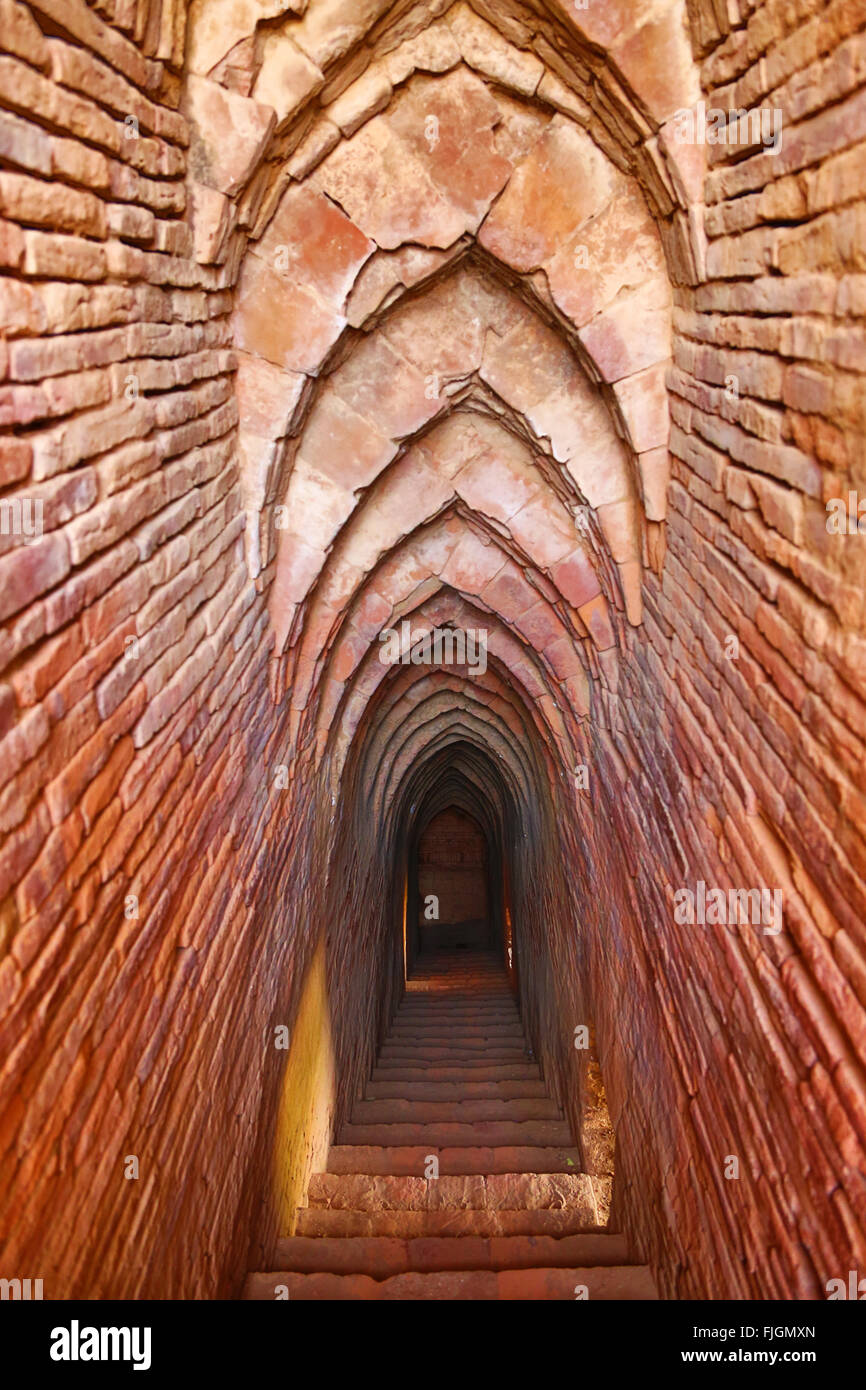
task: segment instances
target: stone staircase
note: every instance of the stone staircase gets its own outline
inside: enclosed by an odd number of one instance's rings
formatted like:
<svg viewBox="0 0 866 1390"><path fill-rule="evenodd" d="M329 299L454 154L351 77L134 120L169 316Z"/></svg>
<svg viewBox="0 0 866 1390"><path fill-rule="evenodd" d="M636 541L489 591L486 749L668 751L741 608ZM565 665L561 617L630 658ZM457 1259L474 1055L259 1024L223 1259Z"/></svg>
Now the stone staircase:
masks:
<svg viewBox="0 0 866 1390"><path fill-rule="evenodd" d="M330 1151L327 1171L311 1177L307 1206L299 1211L296 1235L278 1241L275 1272L249 1275L245 1298L321 1300L443 1300L654 1299L657 1295L648 1269L629 1264L624 1238L599 1227L599 1202L606 1204L605 1181L580 1172L580 1155L529 1051L505 972L494 957L476 952L440 951L419 961L365 1092ZM438 1160L439 1177L428 1176L431 1156Z"/></svg>

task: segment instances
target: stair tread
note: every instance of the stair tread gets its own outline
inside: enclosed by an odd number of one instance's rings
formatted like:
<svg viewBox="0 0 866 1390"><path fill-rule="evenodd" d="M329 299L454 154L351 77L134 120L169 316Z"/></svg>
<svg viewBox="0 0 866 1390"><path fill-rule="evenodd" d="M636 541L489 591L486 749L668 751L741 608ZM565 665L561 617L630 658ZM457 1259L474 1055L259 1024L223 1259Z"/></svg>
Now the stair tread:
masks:
<svg viewBox="0 0 866 1390"><path fill-rule="evenodd" d="M558 1146L524 1146L514 1145L488 1146L382 1145L337 1144L331 1147L328 1159L328 1171L335 1173L390 1173L422 1176L430 1154L438 1158L440 1174L578 1172L582 1160L578 1149Z"/></svg>
<svg viewBox="0 0 866 1390"><path fill-rule="evenodd" d="M356 1144L388 1147L419 1144L434 1147L497 1147L571 1145L569 1125L561 1119L532 1120L480 1120L472 1122L448 1121L345 1124L338 1133L338 1144Z"/></svg>
<svg viewBox="0 0 866 1390"><path fill-rule="evenodd" d="M373 1079L381 1079L387 1076L408 1074L413 1072L428 1073L450 1072L454 1074L451 1079L463 1080L476 1079L540 1079L540 1068L534 1060L523 1057L515 1060L477 1059L468 1058L432 1059L428 1056L380 1058L373 1074Z"/></svg>
<svg viewBox="0 0 866 1390"><path fill-rule="evenodd" d="M503 1080L540 1082L540 1070L536 1064L528 1063L503 1064L498 1066L462 1065L452 1066L434 1065L426 1066L395 1063L376 1068L371 1079L376 1083L380 1081L446 1081L471 1084Z"/></svg>
<svg viewBox="0 0 866 1390"><path fill-rule="evenodd" d="M507 1047L497 1044L494 1048L486 1043L461 1045L453 1043L429 1045L415 1041L384 1045L380 1053L380 1061L393 1058L466 1061L473 1062L485 1061L489 1064L524 1061L530 1057L524 1045Z"/></svg>
<svg viewBox="0 0 866 1390"><path fill-rule="evenodd" d="M379 1279L400 1273L453 1270L624 1265L629 1263L624 1240L607 1234L591 1236L578 1235L559 1236L493 1235L428 1236L408 1238L381 1236L329 1236L315 1237L297 1236L280 1239L275 1255L278 1268L300 1273L367 1273Z"/></svg>
<svg viewBox="0 0 866 1390"><path fill-rule="evenodd" d="M470 1024L460 1021L444 1020L440 1022L427 1022L408 1020L401 1025L391 1029L384 1040L384 1045L406 1041L425 1041L462 1042L483 1044L488 1041L516 1042L523 1046L526 1042L526 1036L519 1024L500 1021L476 1021Z"/></svg>
<svg viewBox="0 0 866 1390"><path fill-rule="evenodd" d="M650 1272L645 1266L611 1266L587 1268L537 1268L501 1271L446 1271L400 1274L378 1281L368 1275L298 1274L293 1272L259 1273L249 1275L244 1297L251 1300L272 1300L286 1290L290 1300L461 1300L484 1301L511 1300L575 1300L575 1289L586 1290L589 1300L655 1300L657 1296Z"/></svg>
<svg viewBox="0 0 866 1390"><path fill-rule="evenodd" d="M649 1268L630 1263L626 1239L603 1224L610 1207L612 1179L582 1172L583 1156L530 1048L510 983L498 958L453 949L419 961L377 1056L371 1078L338 1129L323 1172L313 1173L294 1233L277 1241L274 1272L250 1274L243 1296L252 1300L496 1300L655 1299L657 1295Z"/></svg>
<svg viewBox="0 0 866 1390"><path fill-rule="evenodd" d="M392 1097L381 1099L365 1099L355 1103L350 1121L353 1125L401 1123L407 1121L418 1123L445 1121L472 1123L479 1121L513 1120L519 1122L535 1120L562 1120L561 1113L554 1102L545 1098L535 1098L444 1100L410 1100Z"/></svg>
<svg viewBox="0 0 866 1390"><path fill-rule="evenodd" d="M439 1210L356 1210L348 1208L308 1207L299 1212L295 1234L312 1237L333 1236L388 1236L408 1240L422 1237L475 1235L484 1237L517 1235L528 1236L608 1235L606 1228L596 1225L594 1208L585 1203L573 1209L540 1209L508 1210L446 1208Z"/></svg>
<svg viewBox="0 0 866 1390"><path fill-rule="evenodd" d="M472 1073L482 1073L501 1072L508 1069L533 1079L540 1079L540 1067L536 1059L523 1053L514 1057L491 1056L482 1052L457 1055L451 1058L434 1058L429 1050L417 1049L407 1054L379 1056L373 1073L392 1072L396 1069L417 1070L455 1070L461 1079L469 1079Z"/></svg>
<svg viewBox="0 0 866 1390"><path fill-rule="evenodd" d="M310 1206L372 1211L585 1210L594 1225L597 1198L609 1198L611 1180L572 1170L552 1173L527 1172L442 1174L438 1179L428 1179L415 1172L399 1174L383 1173L329 1172L312 1175L309 1187Z"/></svg>
<svg viewBox="0 0 866 1390"><path fill-rule="evenodd" d="M452 1100L461 1103L472 1100L546 1099L548 1094L542 1080L522 1079L484 1082L413 1081L403 1082L393 1080L368 1082L365 1092L364 1100L384 1100L391 1099L423 1102L440 1100L445 1101Z"/></svg>

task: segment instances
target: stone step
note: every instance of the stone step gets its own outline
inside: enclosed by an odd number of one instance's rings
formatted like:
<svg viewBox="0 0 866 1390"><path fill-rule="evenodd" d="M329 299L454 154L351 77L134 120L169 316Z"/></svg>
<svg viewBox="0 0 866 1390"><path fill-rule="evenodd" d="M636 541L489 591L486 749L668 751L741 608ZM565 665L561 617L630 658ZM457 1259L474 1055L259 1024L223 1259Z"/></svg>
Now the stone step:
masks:
<svg viewBox="0 0 866 1390"><path fill-rule="evenodd" d="M501 1011L520 1015L516 999L510 992L486 991L479 993L468 988L439 995L432 993L417 993L405 996L395 1011L426 1011L432 1013L455 1013L466 1014L484 1011Z"/></svg>
<svg viewBox="0 0 866 1390"><path fill-rule="evenodd" d="M256 1273L249 1276L244 1293L245 1299L267 1301L285 1297L297 1301L388 1301L469 1300L475 1301L558 1300L574 1301L578 1294L592 1301L614 1301L656 1300L657 1296L649 1270L641 1265L566 1269L540 1268L499 1271L483 1270L401 1274L379 1281L367 1275L299 1274L292 1272Z"/></svg>
<svg viewBox="0 0 866 1390"><path fill-rule="evenodd" d="M498 1014L519 1020L520 1012L513 998L488 995L476 995L468 994L462 997L455 995L440 999L429 996L425 998L404 998L395 1011L395 1015L414 1014L433 1017L440 1016L456 1016L467 1019L486 1014Z"/></svg>
<svg viewBox="0 0 866 1390"><path fill-rule="evenodd" d="M413 1021L393 1026L387 1036L386 1043L391 1044L399 1042L419 1042L444 1046L452 1045L457 1042L464 1047L474 1043L483 1044L491 1040L501 1041L508 1045L526 1046L525 1034L519 1024L501 1023L479 1023L473 1026L461 1025L458 1030L442 1023L426 1023Z"/></svg>
<svg viewBox="0 0 866 1390"><path fill-rule="evenodd" d="M512 993L507 972L499 962L491 962L481 966L479 962L468 962L465 956L444 962L440 953L437 958L427 963L422 962L417 964L406 986L405 995L410 997L419 993L431 993L438 998L462 990L476 991L480 993Z"/></svg>
<svg viewBox="0 0 866 1390"><path fill-rule="evenodd" d="M467 952L466 948L451 950L443 947L428 958L417 960L411 977L406 986L406 993L416 991L424 981L435 981L437 992L442 992L443 987L452 984L461 974L480 984L486 982L497 988L508 989L508 977L503 963L490 957L479 957L479 951Z"/></svg>
<svg viewBox="0 0 866 1390"><path fill-rule="evenodd" d="M427 1008L431 1010L455 1009L468 1011L489 1008L509 1009L519 1013L518 1001L510 990L492 989L474 989L465 987L465 982L461 982L461 989L456 988L440 993L433 991L409 991L404 994L398 1004L398 1009Z"/></svg>
<svg viewBox="0 0 866 1390"><path fill-rule="evenodd" d="M310 1178L307 1207L298 1212L295 1233L277 1243L277 1273L251 1275L246 1296L262 1300L282 1296L304 1300L576 1299L585 1288L589 1297L619 1299L656 1297L648 1271L629 1265L625 1240L600 1224L610 1205L611 1181L580 1173L581 1155L529 1049L512 992L498 963L485 969L458 953L437 956L426 977L410 982L364 1092L330 1150L326 1171ZM433 1156L438 1162L438 1177L425 1178Z"/></svg>
<svg viewBox="0 0 866 1390"><path fill-rule="evenodd" d="M391 1237L288 1237L277 1241L276 1260L278 1268L300 1273L368 1274L378 1280L413 1271L421 1273L481 1269L571 1268L577 1266L609 1266L627 1262L623 1241L606 1236L476 1236L468 1235L403 1239Z"/></svg>
<svg viewBox="0 0 866 1390"><path fill-rule="evenodd" d="M310 1237L336 1236L349 1237L376 1236L395 1237L406 1240L420 1237L443 1236L461 1237L530 1236L564 1237L577 1235L602 1237L611 1244L604 1247L605 1253L615 1249L617 1253L608 1260L587 1256L585 1261L595 1263L623 1263L627 1258L625 1239L594 1224L594 1213L585 1206L564 1210L529 1209L521 1210L444 1209L440 1210L381 1210L371 1211L318 1207L307 1207L298 1212L296 1235Z"/></svg>
<svg viewBox="0 0 866 1390"><path fill-rule="evenodd" d="M444 1014L453 1013L463 1015L497 1011L520 1017L519 1003L511 992L489 991L477 992L471 989L463 989L442 994L426 993L405 995L393 1012L427 1012L431 1014Z"/></svg>
<svg viewBox="0 0 866 1390"><path fill-rule="evenodd" d="M462 1083L479 1083L501 1081L540 1081L540 1070L537 1063L525 1061L491 1065L479 1062L469 1062L445 1065L441 1064L412 1062L397 1059L384 1065L378 1064L372 1074L371 1081L446 1081Z"/></svg>
<svg viewBox="0 0 866 1390"><path fill-rule="evenodd" d="M398 1009L425 1008L432 1010L458 1009L467 1011L489 1008L509 1009L519 1013L518 1001L510 990L492 990L454 989L443 993L416 991L405 992L398 1004Z"/></svg>
<svg viewBox="0 0 866 1390"><path fill-rule="evenodd" d="M471 1026L478 1022L500 1021L522 1026L521 1014L511 1000L470 1000L462 1001L453 999L436 1004L430 1001L408 1003L404 1002L394 1012L392 1023L404 1020L438 1022L454 1021Z"/></svg>
<svg viewBox="0 0 866 1390"><path fill-rule="evenodd" d="M404 1003L399 1006L394 1016L394 1022L405 1019L439 1021L455 1021L471 1025L478 1020L485 1022L497 1020L521 1025L520 1015L516 1006L510 1003L497 1003L469 1002L462 1004L451 1002L438 1004L431 1002Z"/></svg>
<svg viewBox="0 0 866 1390"><path fill-rule="evenodd" d="M476 1017L464 1020L444 1018L402 1018L398 1016L391 1025L387 1040L396 1035L422 1032L426 1034L437 1032L442 1036L453 1038L476 1035L483 1036L491 1032L505 1032L524 1039L526 1034L518 1019Z"/></svg>
<svg viewBox="0 0 866 1390"><path fill-rule="evenodd" d="M328 1157L328 1171L332 1173L401 1174L423 1177L429 1156L434 1154L439 1160L439 1174L503 1174L576 1173L580 1171L581 1157L578 1149L571 1147L514 1145L486 1146L368 1145L353 1144L331 1146Z"/></svg>
<svg viewBox="0 0 866 1390"><path fill-rule="evenodd" d="M523 1146L536 1148L560 1145L568 1148L572 1143L569 1125L560 1119L521 1121L487 1120L465 1123L441 1120L427 1123L406 1121L388 1124L384 1123L344 1124L337 1134L337 1145L366 1145L379 1147L428 1146L428 1153L432 1148Z"/></svg>
<svg viewBox="0 0 866 1390"><path fill-rule="evenodd" d="M438 969L422 970L412 976L405 989L403 998L430 997L441 1000L456 996L477 997L481 998L496 997L514 998L515 992L511 987L507 976L504 972L492 970L481 973L456 965L441 973Z"/></svg>
<svg viewBox="0 0 866 1390"><path fill-rule="evenodd" d="M547 1091L543 1081L530 1079L484 1082L371 1080L365 1088L364 1101L392 1099L416 1102L431 1101L446 1101L547 1099Z"/></svg>
<svg viewBox="0 0 866 1390"><path fill-rule="evenodd" d="M397 1060L412 1064L428 1062L457 1062L484 1063L491 1065L532 1061L525 1046L511 1046L492 1040L475 1043L426 1044L415 1041L401 1041L384 1044L379 1055L378 1063Z"/></svg>
<svg viewBox="0 0 866 1390"><path fill-rule="evenodd" d="M458 978L462 975L470 976L479 995L490 991L512 993L504 963L489 960L482 963L477 956L469 969L465 953L460 959L455 958L446 964L441 961L446 953L444 949L428 961L417 961L404 990L404 997L408 998L422 991L431 981L435 982L434 996L446 996L452 988L456 989Z"/></svg>
<svg viewBox="0 0 866 1390"><path fill-rule="evenodd" d="M471 1035L460 1029L440 1029L436 1033L410 1032L396 1035L392 1033L385 1038L381 1050L401 1048L420 1048L457 1049L461 1052L484 1052L494 1048L505 1051L514 1050L525 1052L529 1047L522 1030L517 1029L507 1035L495 1035L482 1029Z"/></svg>
<svg viewBox="0 0 866 1390"><path fill-rule="evenodd" d="M422 1124L447 1122L473 1125L479 1122L498 1121L523 1122L533 1120L561 1120L561 1113L554 1102L545 1098L425 1101L394 1098L382 1099L366 1098L355 1103L350 1118L351 1126Z"/></svg>
<svg viewBox="0 0 866 1390"><path fill-rule="evenodd" d="M430 1032L417 1031L389 1035L381 1049L392 1051L397 1048L410 1048L427 1054L431 1049L459 1049L461 1053L487 1054L494 1051L515 1051L524 1057L531 1050L522 1033L516 1031L512 1034L485 1032L483 1030L471 1036L465 1036L446 1031Z"/></svg>
<svg viewBox="0 0 866 1390"><path fill-rule="evenodd" d="M596 1225L598 1205L609 1203L612 1181L572 1169L537 1172L513 1171L490 1173L468 1170L458 1174L444 1172L437 1180L423 1177L423 1168L413 1166L395 1174L382 1169L363 1172L350 1169L312 1174L307 1197L310 1207L370 1212L393 1211L526 1211L551 1210L577 1213L587 1225ZM347 1155L354 1150L341 1150Z"/></svg>
<svg viewBox="0 0 866 1390"><path fill-rule="evenodd" d="M441 1035L460 1041L466 1036L484 1035L491 1031L505 1031L524 1040L525 1031L519 1018L496 1015L477 1015L463 1018L420 1016L404 1016L398 1015L392 1022L384 1041L388 1041L396 1033L405 1033L421 1030L425 1033L437 1032Z"/></svg>

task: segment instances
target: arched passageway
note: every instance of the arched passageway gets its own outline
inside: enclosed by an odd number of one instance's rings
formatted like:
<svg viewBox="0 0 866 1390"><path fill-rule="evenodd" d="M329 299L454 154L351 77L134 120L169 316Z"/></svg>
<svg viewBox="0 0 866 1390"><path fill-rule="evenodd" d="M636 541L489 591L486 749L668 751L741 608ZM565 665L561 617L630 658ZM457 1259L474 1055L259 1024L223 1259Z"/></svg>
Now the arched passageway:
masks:
<svg viewBox="0 0 866 1390"><path fill-rule="evenodd" d="M585 7L572 0L3 0L0 124L0 1276L36 1261L52 1297L234 1297L286 1274L294 1297L361 1296L435 1296L413 1239L431 1235L461 1297L564 1297L582 1269L596 1297L821 1298L838 1273L866 1266L866 869L863 787L866 690L863 530L863 18L858 6L659 0ZM399 1268L383 1262L381 1239L402 1241ZM530 1269L524 1239L542 1240L545 1262ZM448 1203L474 1213L447 1233ZM476 1241L513 1240L495 1260Z"/></svg>
<svg viewBox="0 0 866 1390"><path fill-rule="evenodd" d="M460 948L495 949L499 914L494 915L490 900L489 874L497 870L490 862L488 845L483 831L471 815L449 806L434 816L419 835L414 858L414 912L408 916L415 928L411 949L407 949L407 973L419 952L433 951L449 944Z"/></svg>

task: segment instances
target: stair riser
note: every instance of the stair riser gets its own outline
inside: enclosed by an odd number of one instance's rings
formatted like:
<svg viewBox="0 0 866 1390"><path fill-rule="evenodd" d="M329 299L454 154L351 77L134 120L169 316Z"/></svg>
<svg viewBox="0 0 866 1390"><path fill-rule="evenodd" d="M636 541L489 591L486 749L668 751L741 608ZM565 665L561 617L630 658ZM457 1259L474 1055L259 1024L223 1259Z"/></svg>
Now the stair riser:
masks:
<svg viewBox="0 0 866 1390"><path fill-rule="evenodd" d="M473 1004L459 1005L454 1003L438 1005L431 1003L401 1004L394 1017L394 1023L398 1024L405 1020L416 1021L445 1022L452 1021L472 1026L479 1021L486 1022L499 1021L521 1027L521 1019L518 1011L514 1005L489 1004L485 1005Z"/></svg>
<svg viewBox="0 0 866 1390"><path fill-rule="evenodd" d="M522 1040L490 1037L459 1041L443 1036L436 1039L415 1036L391 1040L381 1048L379 1060L387 1060L398 1056L410 1059L416 1058L422 1061L437 1057L482 1062L486 1060L510 1062L533 1061L529 1049Z"/></svg>
<svg viewBox="0 0 866 1390"><path fill-rule="evenodd" d="M470 981L462 980L449 991L427 990L413 991L404 996L397 1008L424 1007L445 1009L452 1008L467 1011L483 1009L519 1010L517 999L512 991L488 988L481 990L473 989Z"/></svg>
<svg viewBox="0 0 866 1390"><path fill-rule="evenodd" d="M543 1081L467 1082L463 1084L452 1082L427 1082L371 1081L365 1089L365 1102L393 1099L409 1101L415 1103L453 1101L457 1103L480 1100L547 1100L547 1094Z"/></svg>
<svg viewBox="0 0 866 1390"><path fill-rule="evenodd" d="M328 1171L332 1173L389 1174L423 1177L431 1153L438 1157L439 1175L579 1173L581 1161L579 1150L572 1148L511 1146L451 1147L432 1148L421 1145L408 1146L336 1145L331 1148L328 1159Z"/></svg>
<svg viewBox="0 0 866 1390"><path fill-rule="evenodd" d="M474 1100L437 1102L433 1101L371 1100L357 1102L351 1114L351 1125L356 1126L375 1124L411 1124L448 1123L473 1124L487 1122L563 1121L556 1103L545 1099L525 1100Z"/></svg>
<svg viewBox="0 0 866 1390"><path fill-rule="evenodd" d="M308 1237L391 1237L405 1240L439 1236L476 1236L486 1238L499 1236L558 1237L603 1233L595 1224L595 1212L588 1205L565 1211L554 1210L500 1211L478 1210L405 1211L364 1211L312 1208L299 1211L296 1235ZM606 1240L622 1242L611 1259L590 1261L594 1263L623 1263L627 1257L625 1243L620 1237L604 1235Z"/></svg>
<svg viewBox="0 0 866 1390"><path fill-rule="evenodd" d="M463 1270L500 1270L537 1268L570 1268L578 1265L607 1266L623 1264L623 1242L603 1236L592 1238L573 1236L560 1238L511 1236L491 1238L465 1236L461 1237L432 1237L406 1241L392 1238L288 1238L278 1242L276 1256L277 1267L303 1273L367 1274L378 1280L409 1272L426 1273Z"/></svg>
<svg viewBox="0 0 866 1390"><path fill-rule="evenodd" d="M461 1054L469 1052L476 1053L488 1053L494 1050L505 1052L515 1051L522 1056L530 1050L522 1034L499 1037L483 1034L473 1037L465 1037L456 1030L447 1030L437 1035L408 1034L404 1036L391 1036L382 1044L381 1053L390 1053L396 1050L454 1050Z"/></svg>
<svg viewBox="0 0 866 1390"><path fill-rule="evenodd" d="M514 1063L492 1066L473 1063L456 1066L426 1066L410 1065L396 1061L383 1066L379 1064L373 1072L372 1081L438 1081L484 1083L496 1082L500 1080L537 1082L540 1078L538 1065L531 1063Z"/></svg>
<svg viewBox="0 0 866 1390"><path fill-rule="evenodd" d="M464 1124L443 1122L410 1124L403 1122L396 1124L346 1124L338 1132L338 1145L368 1145L386 1147L426 1144L431 1147L519 1147L571 1146L569 1126L562 1120L532 1120L517 1123L493 1121L482 1121Z"/></svg>
<svg viewBox="0 0 866 1390"><path fill-rule="evenodd" d="M525 1043L525 1033L521 1027L510 1022L496 1022L483 1020L473 1020L470 1025L464 1023L432 1020L421 1021L409 1020L390 1030L384 1042L412 1040L421 1036L425 1041L435 1036L446 1038L449 1042L484 1041L491 1036L500 1036L508 1040L518 1040L522 1047Z"/></svg>
<svg viewBox="0 0 866 1390"><path fill-rule="evenodd" d="M574 1300L579 1297L618 1301L656 1297L649 1271L629 1264L625 1240L602 1226L610 1205L612 1181L580 1172L581 1155L531 1053L512 992L499 962L454 951L440 954L411 980L367 1085L330 1150L326 1172L311 1176L306 1207L297 1214L295 1234L278 1242L275 1273L250 1275L245 1297L270 1301L287 1295L293 1301Z"/></svg>
<svg viewBox="0 0 866 1390"><path fill-rule="evenodd" d="M473 1172L457 1176L444 1173L436 1180L417 1175L417 1170L399 1176L380 1172L371 1176L369 1172L319 1173L311 1177L308 1196L310 1208L375 1212L497 1212L586 1211L589 1224L597 1224L598 1205L609 1204L611 1181L572 1171L563 1173L511 1172L500 1174Z"/></svg>
<svg viewBox="0 0 866 1390"><path fill-rule="evenodd" d="M538 1269L496 1272L492 1271L448 1272L437 1274L404 1274L380 1282L366 1276L302 1275L290 1273L254 1274L249 1277L245 1293L247 1299L270 1301L285 1297L285 1288L291 1301L414 1301L449 1300L472 1301L572 1301L586 1289L590 1302L610 1301L653 1300L657 1298L649 1271L642 1267L610 1268Z"/></svg>
<svg viewBox="0 0 866 1390"><path fill-rule="evenodd" d="M398 1023L406 1019L413 1021L422 1020L433 1022L453 1021L471 1026L478 1021L486 1022L499 1021L521 1026L520 1012L512 1002L462 1003L454 1000L437 1004L431 1001L421 1003L401 1004L395 1012L393 1023Z"/></svg>

